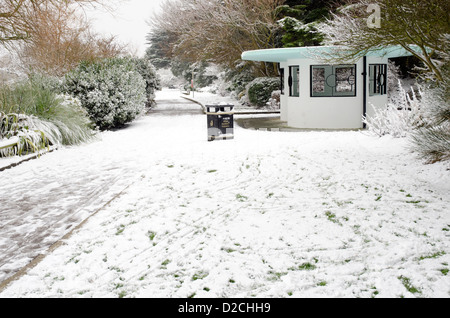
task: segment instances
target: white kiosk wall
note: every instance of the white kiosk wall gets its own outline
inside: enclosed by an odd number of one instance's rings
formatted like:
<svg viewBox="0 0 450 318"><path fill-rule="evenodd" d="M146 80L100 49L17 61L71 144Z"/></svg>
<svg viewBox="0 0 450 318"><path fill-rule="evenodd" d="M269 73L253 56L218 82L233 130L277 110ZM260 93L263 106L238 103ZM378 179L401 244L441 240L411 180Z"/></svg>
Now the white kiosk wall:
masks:
<svg viewBox="0 0 450 318"><path fill-rule="evenodd" d="M281 120L287 121L288 126L300 128L313 129L356 129L363 128L363 124L362 120L364 109L364 90L366 90L366 111L369 116L373 114L373 107L385 107L387 100L387 95L378 95L370 96L369 91L369 77L366 78L366 88L364 85L364 63L362 58L355 63L348 63L355 66L355 96L312 96L311 85L312 85L311 72L311 66L323 65L323 63L309 59L292 59L285 62L280 63L280 67L284 68L285 84L284 93L281 97ZM293 66L299 66L299 97L290 96L289 83L289 68ZM387 64L387 58L367 58L366 62L367 66L366 74L368 74L368 68L370 63L382 63Z"/></svg>

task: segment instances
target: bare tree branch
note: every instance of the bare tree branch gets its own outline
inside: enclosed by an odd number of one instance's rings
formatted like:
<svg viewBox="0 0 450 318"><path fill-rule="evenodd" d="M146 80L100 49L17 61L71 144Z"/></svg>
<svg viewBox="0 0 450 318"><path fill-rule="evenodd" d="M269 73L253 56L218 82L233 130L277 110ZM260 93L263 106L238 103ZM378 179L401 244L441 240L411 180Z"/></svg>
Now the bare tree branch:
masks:
<svg viewBox="0 0 450 318"><path fill-rule="evenodd" d="M421 60L434 75L436 79L442 80L442 75L440 69L440 58L448 52L448 42L442 40L450 31L449 15L450 9L450 2L443 0L431 0L427 1L415 0L360 0L358 1L351 1L337 13L333 14L329 20L318 27L318 31L325 35L326 43L332 45L343 45L349 49L342 54L340 58L351 60L366 53L370 50L391 45L399 45ZM375 4L380 8L381 16L381 24L380 28L368 26L367 21L369 14L366 10L368 6ZM412 45L419 47L421 51L411 49Z"/></svg>
<svg viewBox="0 0 450 318"><path fill-rule="evenodd" d="M275 33L279 27L276 21L275 9L285 1L281 0L167 0L163 5L161 13L155 16L152 24L154 28L176 35L177 40L173 43L169 43L174 54L184 59L193 61L206 60L228 66L233 66L240 61L241 52L248 50L275 47ZM265 68L261 68L261 72L265 73Z"/></svg>

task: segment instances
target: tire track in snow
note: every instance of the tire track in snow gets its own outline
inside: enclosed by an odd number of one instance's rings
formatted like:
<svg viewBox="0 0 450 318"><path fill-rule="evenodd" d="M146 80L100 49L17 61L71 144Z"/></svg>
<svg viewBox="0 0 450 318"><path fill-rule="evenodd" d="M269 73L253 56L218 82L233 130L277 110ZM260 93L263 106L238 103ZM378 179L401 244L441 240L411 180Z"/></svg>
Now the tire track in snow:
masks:
<svg viewBox="0 0 450 318"><path fill-rule="evenodd" d="M27 162L13 168L1 172L0 191L0 282L11 277L38 255L44 254L50 246L124 189L140 175L139 162L143 167L147 166L129 154L117 154L114 149L128 146L127 131L119 131L114 144L101 156L91 156L89 151L96 151L96 145L84 145L75 149L65 149L48 154L38 160ZM183 114L187 111L191 114L201 113L201 109L192 103L179 99L159 101L161 110L156 113L162 116ZM112 141L98 141L105 144ZM91 149L86 153L83 148ZM99 162L100 157L103 161Z"/></svg>

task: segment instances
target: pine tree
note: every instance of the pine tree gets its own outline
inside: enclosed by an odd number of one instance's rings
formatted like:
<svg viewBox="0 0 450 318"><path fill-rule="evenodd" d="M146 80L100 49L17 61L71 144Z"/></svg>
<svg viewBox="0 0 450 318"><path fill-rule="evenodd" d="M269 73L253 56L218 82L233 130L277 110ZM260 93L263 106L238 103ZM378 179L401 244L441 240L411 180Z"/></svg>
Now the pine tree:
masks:
<svg viewBox="0 0 450 318"><path fill-rule="evenodd" d="M283 47L314 46L321 45L324 37L315 27L318 22L323 22L338 5L344 1L330 0L287 0L284 4L278 8L278 13L280 17L279 23L282 29L281 41Z"/></svg>
<svg viewBox="0 0 450 318"><path fill-rule="evenodd" d="M164 30L155 29L150 32L147 36L147 41L149 46L146 51L146 57L152 64L157 69L170 67L172 55L169 48L169 43L175 42L175 36Z"/></svg>

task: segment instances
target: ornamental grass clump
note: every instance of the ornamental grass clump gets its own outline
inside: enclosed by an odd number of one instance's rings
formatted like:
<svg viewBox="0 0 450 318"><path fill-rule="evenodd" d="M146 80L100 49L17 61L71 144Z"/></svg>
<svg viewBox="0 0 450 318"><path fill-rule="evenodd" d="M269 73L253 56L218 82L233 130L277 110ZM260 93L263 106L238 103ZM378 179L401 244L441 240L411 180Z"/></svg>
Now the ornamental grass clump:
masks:
<svg viewBox="0 0 450 318"><path fill-rule="evenodd" d="M91 121L101 130L106 130L120 127L134 120L144 112L146 100L146 84L144 80L137 70L136 65L130 58L111 58L95 62L83 62L77 68L66 75L64 86L65 91L80 100L83 107L87 112Z"/></svg>
<svg viewBox="0 0 450 318"><path fill-rule="evenodd" d="M53 146L68 145L76 145L91 140L94 136L91 123L85 111L81 106L80 102L68 95L58 94L46 85L41 78L32 76L27 80L19 82L9 86L0 86L0 156L10 156L31 153Z"/></svg>
<svg viewBox="0 0 450 318"><path fill-rule="evenodd" d="M423 100L423 104L426 105L424 113L424 125L412 133L411 138L412 149L418 153L421 158L426 159L428 163L432 163L440 161L446 161L450 160L450 62L446 69L442 68L443 81L436 83L432 87L428 89L428 93Z"/></svg>
<svg viewBox="0 0 450 318"><path fill-rule="evenodd" d="M0 112L0 158L37 152L41 149L48 147L50 143L44 132L36 129L31 128L30 117L13 113L7 114Z"/></svg>

